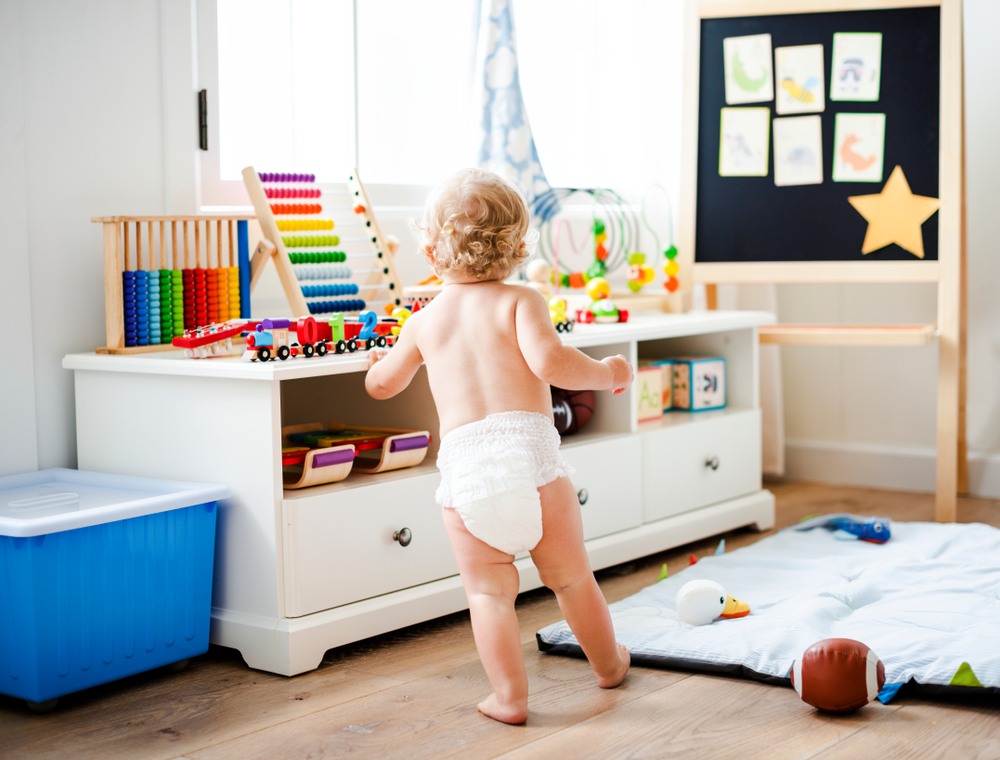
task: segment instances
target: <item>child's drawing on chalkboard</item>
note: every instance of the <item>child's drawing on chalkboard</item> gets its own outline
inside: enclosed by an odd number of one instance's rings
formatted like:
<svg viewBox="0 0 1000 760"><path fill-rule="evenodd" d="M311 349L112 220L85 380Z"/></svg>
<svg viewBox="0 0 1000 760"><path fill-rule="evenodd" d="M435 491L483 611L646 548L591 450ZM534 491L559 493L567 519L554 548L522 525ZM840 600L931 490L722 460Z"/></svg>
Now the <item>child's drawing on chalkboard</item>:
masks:
<svg viewBox="0 0 1000 760"><path fill-rule="evenodd" d="M724 61L726 101L728 105L772 101L774 96L773 73L771 55L771 38L769 34L724 38Z"/></svg>
<svg viewBox="0 0 1000 760"><path fill-rule="evenodd" d="M830 99L834 101L878 101L880 86L882 33L834 33L833 44Z"/></svg>
<svg viewBox="0 0 1000 760"><path fill-rule="evenodd" d="M835 125L833 180L837 182L882 182L885 130L885 114L877 113L837 113Z"/></svg>
<svg viewBox="0 0 1000 760"><path fill-rule="evenodd" d="M773 121L775 181L775 186L790 186L814 184L821 184L823 180L822 159L821 116L816 115L799 117L777 118Z"/></svg>
<svg viewBox="0 0 1000 760"><path fill-rule="evenodd" d="M776 97L776 109L778 114L787 114L821 112L825 109L824 69L823 50L822 44L787 47L782 47L775 50L775 68L778 85Z"/></svg>
<svg viewBox="0 0 1000 760"><path fill-rule="evenodd" d="M721 108L719 175L727 177L744 176L767 176L768 170L770 108L751 107L749 108Z"/></svg>

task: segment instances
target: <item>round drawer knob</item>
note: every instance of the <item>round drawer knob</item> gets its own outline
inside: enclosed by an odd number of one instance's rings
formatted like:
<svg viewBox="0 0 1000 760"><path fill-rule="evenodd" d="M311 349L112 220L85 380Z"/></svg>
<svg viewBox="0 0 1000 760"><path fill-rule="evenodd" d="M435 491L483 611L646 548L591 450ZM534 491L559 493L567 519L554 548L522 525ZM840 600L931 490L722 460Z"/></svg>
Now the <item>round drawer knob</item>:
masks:
<svg viewBox="0 0 1000 760"><path fill-rule="evenodd" d="M412 531L408 528L405 527L393 533L393 540L398 542L403 547L408 546L412 540Z"/></svg>
<svg viewBox="0 0 1000 760"><path fill-rule="evenodd" d="M581 488L578 492L578 499L581 506L587 503L589 496L588 492L586 488Z"/></svg>
<svg viewBox="0 0 1000 760"><path fill-rule="evenodd" d="M718 457L712 457L706 460L705 465L706 468L709 468L714 471L718 469L720 464Z"/></svg>

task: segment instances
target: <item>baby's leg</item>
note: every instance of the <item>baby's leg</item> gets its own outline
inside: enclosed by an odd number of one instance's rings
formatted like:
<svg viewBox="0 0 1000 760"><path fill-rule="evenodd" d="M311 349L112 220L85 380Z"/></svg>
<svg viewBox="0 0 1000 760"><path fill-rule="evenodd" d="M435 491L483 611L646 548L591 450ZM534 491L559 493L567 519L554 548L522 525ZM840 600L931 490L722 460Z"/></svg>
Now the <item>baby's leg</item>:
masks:
<svg viewBox="0 0 1000 760"><path fill-rule="evenodd" d="M583 542L583 530L578 497L570 480L564 476L540 488L543 528L543 536L531 555L543 583L555 592L561 611L598 677L598 686L611 689L621 683L629 669L630 657L627 648L615 642L613 626L606 601L593 575Z"/></svg>
<svg viewBox="0 0 1000 760"><path fill-rule="evenodd" d="M468 601L475 640L480 657L494 693L478 706L480 712L502 722L515 724L524 723L527 717L528 684L521 646L520 633L514 606L519 587L518 571L513 565L514 556L495 549L472 535L454 509L442 508L443 517L458 565Z"/></svg>

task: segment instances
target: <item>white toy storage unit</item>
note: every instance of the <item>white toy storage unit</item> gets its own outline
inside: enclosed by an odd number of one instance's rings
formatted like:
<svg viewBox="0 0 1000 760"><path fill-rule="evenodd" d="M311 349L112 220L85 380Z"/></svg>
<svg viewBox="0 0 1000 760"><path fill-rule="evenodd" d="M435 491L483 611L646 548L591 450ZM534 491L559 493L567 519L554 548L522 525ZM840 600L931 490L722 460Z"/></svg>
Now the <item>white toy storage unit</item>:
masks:
<svg viewBox="0 0 1000 760"><path fill-rule="evenodd" d="M388 401L373 401L364 391L366 354L249 364L234 359L184 360L179 352L132 356L68 355L62 365L75 371L79 467L85 469L158 478L181 478L227 484L234 496L220 502L210 641L240 650L250 667L292 676L318 667L327 649L466 608L466 600L434 495L440 477L435 467L439 426L423 368L405 392ZM596 358L621 353L632 361L687 356L724 357L727 370L727 406L719 411L669 412L660 419L638 423L633 389L617 396L599 392L594 417L581 433L563 438L563 453L576 472L588 552L595 570L742 526L771 527L774 521L774 497L761 487L761 421L758 396L758 326L772 321L771 315L749 311L637 315L624 324L579 326L561 339ZM372 475L353 471L344 481L292 491L282 488L281 427L332 419L350 424L427 430L433 439L427 456L419 466ZM523 591L541 586L528 554L517 559Z"/></svg>

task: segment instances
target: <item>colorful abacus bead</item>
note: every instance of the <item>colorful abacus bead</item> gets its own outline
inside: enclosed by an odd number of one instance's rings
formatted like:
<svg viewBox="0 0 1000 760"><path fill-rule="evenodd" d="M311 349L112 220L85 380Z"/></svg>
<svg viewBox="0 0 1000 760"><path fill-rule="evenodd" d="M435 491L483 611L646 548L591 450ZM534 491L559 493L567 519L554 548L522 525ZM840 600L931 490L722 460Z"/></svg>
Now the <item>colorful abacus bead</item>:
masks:
<svg viewBox="0 0 1000 760"><path fill-rule="evenodd" d="M123 271L123 298L124 332L125 347L136 346L138 334L137 321L135 277L135 271Z"/></svg>
<svg viewBox="0 0 1000 760"><path fill-rule="evenodd" d="M134 286L136 333L136 345L144 346L149 344L149 321L147 272L139 270L134 273Z"/></svg>
<svg viewBox="0 0 1000 760"><path fill-rule="evenodd" d="M162 340L160 292L159 277L157 271L152 271L147 274L148 291L149 345L155 345L160 344Z"/></svg>
<svg viewBox="0 0 1000 760"><path fill-rule="evenodd" d="M293 252L289 253L289 258L292 264L342 263L346 261L346 253L338 251L320 251L318 252Z"/></svg>
<svg viewBox="0 0 1000 760"><path fill-rule="evenodd" d="M352 271L350 267L346 266L318 267L302 266L298 266L294 268L298 280L317 280L340 279L346 279L352 277Z"/></svg>
<svg viewBox="0 0 1000 760"><path fill-rule="evenodd" d="M182 336L184 329L184 298L183 275L181 270L172 270L170 274L172 287L172 336L177 337Z"/></svg>
<svg viewBox="0 0 1000 760"><path fill-rule="evenodd" d="M285 199L292 198L321 198L321 191L317 188L294 188L272 187L264 187L266 197L271 198Z"/></svg>
<svg viewBox="0 0 1000 760"><path fill-rule="evenodd" d="M354 283L340 283L328 285L309 285L301 286L304 297L308 298L327 297L334 297L348 295L356 295L359 291L358 285Z"/></svg>
<svg viewBox="0 0 1000 760"><path fill-rule="evenodd" d="M228 288L227 295L229 303L229 307L230 319L240 318L241 314L239 277L239 268L234 266L228 268Z"/></svg>
<svg viewBox="0 0 1000 760"><path fill-rule="evenodd" d="M209 305L207 292L206 273L205 269L194 269L194 275L195 305L195 318L193 327L197 327L204 326L210 323L208 316Z"/></svg>
<svg viewBox="0 0 1000 760"><path fill-rule="evenodd" d="M258 173L262 182L294 182L311 183L315 182L315 175L303 173L265 173Z"/></svg>
<svg viewBox="0 0 1000 760"><path fill-rule="evenodd" d="M311 314L318 314L338 312L359 311L365 309L365 302L361 299L351 299L339 301L329 301L313 302L308 304L309 308Z"/></svg>
<svg viewBox="0 0 1000 760"><path fill-rule="evenodd" d="M283 242L286 248L312 247L333 246L339 245L340 241L339 236L333 235L326 235L324 236L291 236L283 237Z"/></svg>
<svg viewBox="0 0 1000 760"><path fill-rule="evenodd" d="M301 231L324 230L329 230L335 227L333 220L309 220L299 219L297 220L277 220L277 226L280 231ZM300 212L291 212L295 214Z"/></svg>
<svg viewBox="0 0 1000 760"><path fill-rule="evenodd" d="M168 343L172 340L173 320L173 312L172 283L169 270L161 269L157 273L160 289L160 325L161 343Z"/></svg>
<svg viewBox="0 0 1000 760"><path fill-rule="evenodd" d="M193 269L184 269L182 273L183 297L183 324L184 328L190 330L196 328L196 293L194 271Z"/></svg>
<svg viewBox="0 0 1000 760"><path fill-rule="evenodd" d="M205 270L206 282L207 315L208 321L206 324L211 324L219 321L219 305L217 287L218 289L218 276L216 270L212 269Z"/></svg>

